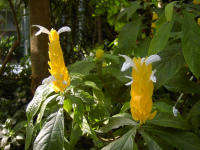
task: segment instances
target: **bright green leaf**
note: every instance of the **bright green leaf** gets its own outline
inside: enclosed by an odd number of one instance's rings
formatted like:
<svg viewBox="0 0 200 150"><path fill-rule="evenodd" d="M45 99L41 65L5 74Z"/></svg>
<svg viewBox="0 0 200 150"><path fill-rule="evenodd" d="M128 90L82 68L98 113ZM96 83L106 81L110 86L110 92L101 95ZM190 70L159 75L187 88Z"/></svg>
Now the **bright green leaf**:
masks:
<svg viewBox="0 0 200 150"><path fill-rule="evenodd" d="M159 52L163 50L166 46L169 39L171 30L173 25L173 22L166 22L164 23L157 29L155 34L152 40L151 41L149 48L149 55L158 53Z"/></svg>
<svg viewBox="0 0 200 150"><path fill-rule="evenodd" d="M134 22L129 23L124 26L119 35L119 45L120 53L125 54L129 54L133 49L136 45L136 41L139 29L139 27L141 22L138 18L138 20L134 20Z"/></svg>
<svg viewBox="0 0 200 150"><path fill-rule="evenodd" d="M183 34L182 41L182 48L184 57L186 62L193 73L196 77L200 77L200 42L200 28L195 21L192 15L193 14L187 13L185 11L184 15L184 19L182 25Z"/></svg>
<svg viewBox="0 0 200 150"><path fill-rule="evenodd" d="M36 138L34 142L33 149L34 150L63 150L64 138L64 124L63 109L59 109L58 112L56 112L50 115L47 120L43 127Z"/></svg>
<svg viewBox="0 0 200 150"><path fill-rule="evenodd" d="M132 136L134 137L136 133L136 129L138 128L135 127L129 131L120 138L111 143L103 148L101 149L104 150L133 150L133 140Z"/></svg>
<svg viewBox="0 0 200 150"><path fill-rule="evenodd" d="M162 148L155 142L157 141L155 141L145 132L144 131L140 131L141 134L148 146L149 150L162 150Z"/></svg>
<svg viewBox="0 0 200 150"><path fill-rule="evenodd" d="M177 2L172 2L168 4L167 4L165 8L165 15L168 22L169 20L169 23L172 19L173 15L174 4Z"/></svg>

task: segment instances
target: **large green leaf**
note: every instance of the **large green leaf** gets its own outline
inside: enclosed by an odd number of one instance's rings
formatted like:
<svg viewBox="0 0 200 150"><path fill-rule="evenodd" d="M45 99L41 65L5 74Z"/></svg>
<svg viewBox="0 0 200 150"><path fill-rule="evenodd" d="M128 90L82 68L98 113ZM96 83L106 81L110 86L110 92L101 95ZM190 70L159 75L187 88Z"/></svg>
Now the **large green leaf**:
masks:
<svg viewBox="0 0 200 150"><path fill-rule="evenodd" d="M182 41L182 47L183 53L185 60L188 65L190 69L196 77L199 77L200 75L200 41L200 29L196 22L195 21L193 16L191 15L193 14L187 13L185 11L184 15L184 19L182 25L183 34Z"/></svg>
<svg viewBox="0 0 200 150"><path fill-rule="evenodd" d="M190 93L200 93L200 85L194 82L189 80L189 78L185 75L187 74L187 70L183 69L181 69L176 75L165 84L165 87L169 89L170 90L179 92Z"/></svg>
<svg viewBox="0 0 200 150"><path fill-rule="evenodd" d="M95 68L95 64L93 60L88 59L88 60L77 61L77 62L69 66L69 70L70 74L73 73L79 73L85 75L89 74L90 71Z"/></svg>
<svg viewBox="0 0 200 150"><path fill-rule="evenodd" d="M126 8L121 12L119 14L117 18L117 20L120 20L123 16L127 14L127 22L131 17L134 13L135 13L137 9L141 7L139 3L140 2L134 1L136 2L131 2L130 5L130 7Z"/></svg>
<svg viewBox="0 0 200 150"><path fill-rule="evenodd" d="M138 18L137 20L134 20L134 22L129 23L124 26L119 35L119 43L120 53L129 55L132 49L133 51L133 49L136 45L136 41L139 29L139 27L141 22Z"/></svg>
<svg viewBox="0 0 200 150"><path fill-rule="evenodd" d="M131 137L134 137L136 133L137 128L135 127L129 131L120 138L111 143L103 148L101 149L104 150L133 150L133 138Z"/></svg>
<svg viewBox="0 0 200 150"><path fill-rule="evenodd" d="M51 102L51 101L56 99L57 96L58 98L58 94L54 94L56 95L53 95L49 97L45 100L41 106L40 111L38 114L37 121L37 123L41 123L40 122L43 116L45 110L48 103Z"/></svg>
<svg viewBox="0 0 200 150"><path fill-rule="evenodd" d="M168 47L163 51L160 53L161 61L157 62L155 65L155 69L157 70L156 75L157 80L156 84L157 88L164 84L176 74L184 64L184 58L181 51L180 52L181 47L176 44Z"/></svg>
<svg viewBox="0 0 200 150"><path fill-rule="evenodd" d="M33 149L34 150L63 150L64 138L64 123L63 110L61 107L58 111L50 115L47 120L43 127L36 138L34 142Z"/></svg>
<svg viewBox="0 0 200 150"><path fill-rule="evenodd" d="M28 150L31 143L33 134L34 128L33 124L31 122L29 123L28 124L26 128L26 133L25 146L25 150Z"/></svg>
<svg viewBox="0 0 200 150"><path fill-rule="evenodd" d="M200 101L198 101L198 103L197 101L191 109L187 117L187 118L196 129L198 129L200 126Z"/></svg>
<svg viewBox="0 0 200 150"><path fill-rule="evenodd" d="M28 121L29 123L33 118L35 114L36 114L40 107L40 106L45 99L46 99L49 94L53 92L53 88L47 84L43 85L41 85L36 89L35 94L33 98L29 104L28 105L26 111L26 113Z"/></svg>
<svg viewBox="0 0 200 150"><path fill-rule="evenodd" d="M114 129L118 128L122 126L129 125L135 126L139 124L137 123L130 118L126 116L122 115L127 113L122 113L124 114L119 114L116 116L111 117L109 120L108 124L105 125L107 126L102 127L101 130L103 132L107 132L113 129Z"/></svg>
<svg viewBox="0 0 200 150"><path fill-rule="evenodd" d="M165 141L178 149L185 150L199 150L200 148L200 138L196 135L190 132L186 132L171 130L168 129L167 131L160 130L154 129L150 129L152 133L154 135L161 138L161 139L165 140ZM150 130L149 129L145 129L148 130Z"/></svg>
<svg viewBox="0 0 200 150"><path fill-rule="evenodd" d="M149 52L149 55L158 53L159 52L163 50L167 44L168 40L169 40L170 34L173 24L173 22L164 22L157 30L150 44L148 54Z"/></svg>
<svg viewBox="0 0 200 150"><path fill-rule="evenodd" d="M157 144L159 143L155 143L157 142L153 140L146 132L142 131L140 131L140 133L144 139L148 146L149 150L162 150L162 148Z"/></svg>
<svg viewBox="0 0 200 150"><path fill-rule="evenodd" d="M167 127L175 128L184 130L186 129L190 129L189 125L188 124L185 120L180 119L179 117L175 117L171 114L167 113L161 113L157 114L155 118L152 120L147 121L152 124L160 126Z"/></svg>
<svg viewBox="0 0 200 150"><path fill-rule="evenodd" d="M165 13L166 19L167 21L171 21L173 16L173 14L174 4L177 2L172 2L168 4L167 4L165 8Z"/></svg>

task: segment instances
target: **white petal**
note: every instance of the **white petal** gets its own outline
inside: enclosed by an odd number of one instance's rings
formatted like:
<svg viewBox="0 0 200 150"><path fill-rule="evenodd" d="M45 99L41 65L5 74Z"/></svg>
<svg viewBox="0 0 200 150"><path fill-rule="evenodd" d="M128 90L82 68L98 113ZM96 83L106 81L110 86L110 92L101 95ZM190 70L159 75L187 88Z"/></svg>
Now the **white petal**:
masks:
<svg viewBox="0 0 200 150"><path fill-rule="evenodd" d="M174 105L173 108L173 113L175 117L177 117L179 112L175 107Z"/></svg>
<svg viewBox="0 0 200 150"><path fill-rule="evenodd" d="M53 81L55 81L55 77L51 76L50 76L46 78L42 81L42 84L48 84L52 82Z"/></svg>
<svg viewBox="0 0 200 150"><path fill-rule="evenodd" d="M145 61L146 66L147 65L154 62L162 60L161 59L159 55L153 55L149 56Z"/></svg>
<svg viewBox="0 0 200 150"><path fill-rule="evenodd" d="M157 69L153 70L151 76L150 75L150 80L152 80L155 84L156 80L156 76L154 75L156 71L156 70Z"/></svg>
<svg viewBox="0 0 200 150"><path fill-rule="evenodd" d="M141 60L141 64L143 64L146 58L143 57Z"/></svg>
<svg viewBox="0 0 200 150"><path fill-rule="evenodd" d="M133 82L133 80L125 84L127 86L131 85Z"/></svg>
<svg viewBox="0 0 200 150"><path fill-rule="evenodd" d="M63 84L67 85L67 81L63 81Z"/></svg>
<svg viewBox="0 0 200 150"><path fill-rule="evenodd" d="M122 66L121 70L122 72L130 68L130 67L134 67L135 69L135 66L132 59L129 57L125 55L120 55L119 53L119 56L124 57L125 61Z"/></svg>
<svg viewBox="0 0 200 150"><path fill-rule="evenodd" d="M44 27L43 27L39 25L33 25L34 27L38 27L40 30L37 32L36 32L35 36L37 36L41 34L42 33L50 34L49 30Z"/></svg>
<svg viewBox="0 0 200 150"><path fill-rule="evenodd" d="M65 32L70 32L72 30L67 26L63 26L65 27L60 28L58 31L59 34Z"/></svg>
<svg viewBox="0 0 200 150"><path fill-rule="evenodd" d="M132 80L132 77L130 76L124 76L127 78Z"/></svg>

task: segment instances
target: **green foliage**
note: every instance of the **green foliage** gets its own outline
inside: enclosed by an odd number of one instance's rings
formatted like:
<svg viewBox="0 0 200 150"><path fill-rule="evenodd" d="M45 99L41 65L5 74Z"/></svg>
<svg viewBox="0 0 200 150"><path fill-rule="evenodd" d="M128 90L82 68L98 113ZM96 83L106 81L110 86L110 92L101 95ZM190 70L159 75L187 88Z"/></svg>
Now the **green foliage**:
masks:
<svg viewBox="0 0 200 150"><path fill-rule="evenodd" d="M95 6L94 16L100 16L107 12L107 22L114 27L118 34L115 40L109 44L104 46L104 55L97 59L91 52L89 57L86 52L83 54L87 57L68 66L71 80L70 86L62 93L55 93L49 84L40 85L36 91L32 100L28 105L26 114L28 121L26 134L26 149L30 148L43 150L52 149L81 149L81 143L89 140L92 145L83 149L122 150L131 150L148 149L152 150L183 149L199 149L199 122L200 124L199 97L200 88L199 81L199 62L200 58L199 41L200 30L199 25L195 22L199 15L196 11L199 5L195 7L189 1L187 5L182 1L170 2L164 2L151 1L153 2L139 1L130 2L125 0L119 1L96 1L94 0L89 3ZM120 71L123 61L117 54L124 54L137 57L146 57L152 54L158 54L162 60L153 65L153 69L158 70L155 74L157 80L153 97L153 111L156 110L158 114L151 120L147 120L145 124L140 124L136 121L134 121L130 113L130 88L123 85L130 81L124 77L126 75L131 76L131 70L124 73ZM158 14L158 19L152 20L152 16L153 12ZM156 24L155 28L150 27L152 23ZM157 5L161 3L163 7Z"/></svg>

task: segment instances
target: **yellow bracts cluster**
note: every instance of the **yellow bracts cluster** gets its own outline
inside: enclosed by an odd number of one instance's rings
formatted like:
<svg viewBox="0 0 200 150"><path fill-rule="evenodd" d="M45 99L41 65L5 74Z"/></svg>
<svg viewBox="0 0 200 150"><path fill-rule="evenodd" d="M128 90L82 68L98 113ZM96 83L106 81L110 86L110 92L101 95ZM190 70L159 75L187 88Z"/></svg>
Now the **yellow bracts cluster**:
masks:
<svg viewBox="0 0 200 150"><path fill-rule="evenodd" d="M155 11L154 13L153 11L152 20L157 20L158 19L158 15Z"/></svg>
<svg viewBox="0 0 200 150"><path fill-rule="evenodd" d="M97 59L101 59L103 57L104 53L105 52L101 49L98 49L96 52L96 57Z"/></svg>
<svg viewBox="0 0 200 150"><path fill-rule="evenodd" d="M193 0L193 4L197 5L200 4L200 0Z"/></svg>
<svg viewBox="0 0 200 150"><path fill-rule="evenodd" d="M150 78L150 77L152 73L152 66L151 64L147 65L145 63L141 63L141 58L134 58L134 63L137 69L132 69L132 77L134 80L134 81L131 85L131 98L130 105L132 117L137 121L140 121L140 125L141 124L145 123L146 120L150 120L153 119L156 114L156 110L152 113L151 114L152 108L152 102L153 88L154 88L152 79L151 81Z"/></svg>
<svg viewBox="0 0 200 150"><path fill-rule="evenodd" d="M153 106L152 98L154 86L153 87L153 82L156 82L156 78L154 75L155 71L152 71L152 62L159 61L160 57L157 55L153 55L147 58L134 58L133 60L127 56L123 55L119 55L125 58L126 60L122 67L121 71L124 71L130 67L132 67L132 77L127 77L132 79L132 81L125 85L130 85L131 83L131 99L130 104L131 112L133 119L140 122L140 124L145 124L146 120L150 120L154 118L156 114L155 110L152 114L152 104Z"/></svg>
<svg viewBox="0 0 200 150"><path fill-rule="evenodd" d="M70 84L70 77L67 68L66 68L64 60L62 51L59 40L59 34L63 32L70 31L70 28L66 26L58 30L58 32L52 28L50 32L45 28L41 26L37 25L33 25L39 28L41 29L35 34L36 36L42 33L45 33L49 35L49 57L50 61L48 63L50 67L49 71L52 76L52 78L50 78L55 92L64 92L64 91Z"/></svg>
<svg viewBox="0 0 200 150"><path fill-rule="evenodd" d="M49 45L49 57L50 61L48 63L50 67L49 71L50 73L55 79L53 82L53 87L55 92L63 92L70 84L70 77L67 69L65 65L62 51L59 40L59 35L56 30L52 29L50 32L49 37L50 42Z"/></svg>

